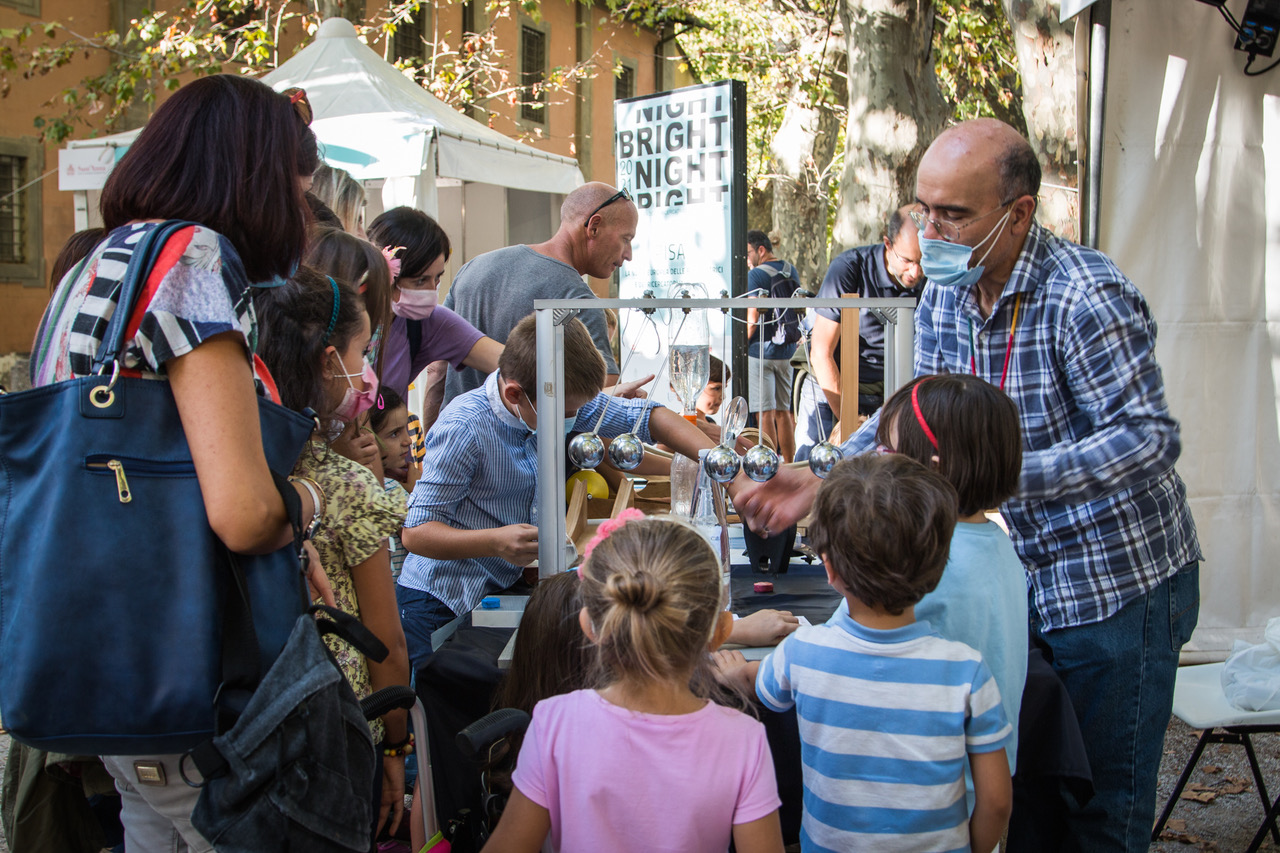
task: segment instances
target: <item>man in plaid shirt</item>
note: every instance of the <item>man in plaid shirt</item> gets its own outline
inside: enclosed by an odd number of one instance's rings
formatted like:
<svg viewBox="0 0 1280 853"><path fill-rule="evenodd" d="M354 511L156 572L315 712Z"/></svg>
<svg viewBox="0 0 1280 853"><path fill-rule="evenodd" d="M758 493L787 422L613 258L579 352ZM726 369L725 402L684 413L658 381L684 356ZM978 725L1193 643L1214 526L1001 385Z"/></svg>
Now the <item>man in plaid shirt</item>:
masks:
<svg viewBox="0 0 1280 853"><path fill-rule="evenodd" d="M915 210L927 286L916 314L916 374L973 372L1004 388L1019 408L1025 454L1018 495L1001 508L1027 573L1031 600L1031 634L1068 688L1080 723L1097 793L1088 805L1070 814L1068 848L1088 851L1147 850L1155 806L1157 773L1170 712L1179 650L1197 624L1200 550L1183 483L1173 467L1181 450L1179 426L1169 413L1155 350L1156 325L1144 297L1106 255L1059 239L1034 222L1041 167L1024 137L1001 122L983 118L949 128L932 143L918 167ZM786 472L737 502L755 529L782 529L809 509L818 480L807 472ZM862 453L875 445L876 415L844 445L846 453Z"/></svg>

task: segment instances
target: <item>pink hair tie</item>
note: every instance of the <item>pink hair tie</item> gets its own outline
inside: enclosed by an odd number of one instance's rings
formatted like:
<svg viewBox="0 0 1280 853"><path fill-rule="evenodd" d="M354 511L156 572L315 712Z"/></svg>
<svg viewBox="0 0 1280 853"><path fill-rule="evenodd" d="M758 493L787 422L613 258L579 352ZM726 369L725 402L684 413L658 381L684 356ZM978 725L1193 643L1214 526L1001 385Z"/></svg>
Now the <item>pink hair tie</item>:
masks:
<svg viewBox="0 0 1280 853"><path fill-rule="evenodd" d="M398 278L401 270L402 262L400 258L396 257L397 253L404 250L404 246L391 247L389 246L381 249L382 254L387 262L393 282Z"/></svg>
<svg viewBox="0 0 1280 853"><path fill-rule="evenodd" d="M939 449L939 445L938 440L926 421L918 401L918 389L927 379L923 379L913 386L911 396L914 412L917 420L924 433L936 451Z"/></svg>
<svg viewBox="0 0 1280 853"><path fill-rule="evenodd" d="M578 577L582 580L582 565L590 556L597 545L622 526L627 521L637 519L643 519L645 516L643 512L635 508L626 508L615 517L601 522L595 534L585 547L583 554L583 563L578 564Z"/></svg>

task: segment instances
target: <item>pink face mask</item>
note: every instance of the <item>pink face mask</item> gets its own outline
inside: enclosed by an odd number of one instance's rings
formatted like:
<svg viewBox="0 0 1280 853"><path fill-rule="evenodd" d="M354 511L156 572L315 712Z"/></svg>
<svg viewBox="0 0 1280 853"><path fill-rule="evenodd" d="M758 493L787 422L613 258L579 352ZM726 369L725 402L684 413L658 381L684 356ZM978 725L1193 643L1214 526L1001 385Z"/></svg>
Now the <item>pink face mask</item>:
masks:
<svg viewBox="0 0 1280 853"><path fill-rule="evenodd" d="M363 362L363 368L360 374L335 373L334 376L341 376L347 379L349 387L345 392L342 400L334 412L334 416L345 423L349 423L354 420L361 414L371 408L376 400L379 387L379 379L366 357ZM364 391L356 391L352 379L357 376L362 377L366 387Z"/></svg>
<svg viewBox="0 0 1280 853"><path fill-rule="evenodd" d="M438 295L435 289L407 289L396 287L400 295L399 300L392 303L393 313L400 317L411 320L425 320L430 316L437 304Z"/></svg>

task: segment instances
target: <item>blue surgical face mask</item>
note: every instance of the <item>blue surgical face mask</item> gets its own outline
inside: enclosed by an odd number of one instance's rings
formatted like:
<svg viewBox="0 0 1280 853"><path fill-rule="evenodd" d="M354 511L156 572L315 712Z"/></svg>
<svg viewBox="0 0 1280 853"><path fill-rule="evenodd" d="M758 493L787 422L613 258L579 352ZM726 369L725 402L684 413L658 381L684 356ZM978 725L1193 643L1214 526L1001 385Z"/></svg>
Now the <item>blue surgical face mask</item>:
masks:
<svg viewBox="0 0 1280 853"><path fill-rule="evenodd" d="M572 415L565 415L564 432L566 438L570 435L576 424L577 412ZM526 399L534 410L536 416L536 407L534 407L531 400L526 393ZM536 427L529 427L531 437L536 435Z"/></svg>
<svg viewBox="0 0 1280 853"><path fill-rule="evenodd" d="M921 254L920 267L926 278L942 287L968 288L979 280L985 271L983 263L996 243L994 239L1003 228L1011 213L1011 208L976 246L980 246L990 240L992 244L972 268L969 264L975 247L925 237L921 234L918 238Z"/></svg>

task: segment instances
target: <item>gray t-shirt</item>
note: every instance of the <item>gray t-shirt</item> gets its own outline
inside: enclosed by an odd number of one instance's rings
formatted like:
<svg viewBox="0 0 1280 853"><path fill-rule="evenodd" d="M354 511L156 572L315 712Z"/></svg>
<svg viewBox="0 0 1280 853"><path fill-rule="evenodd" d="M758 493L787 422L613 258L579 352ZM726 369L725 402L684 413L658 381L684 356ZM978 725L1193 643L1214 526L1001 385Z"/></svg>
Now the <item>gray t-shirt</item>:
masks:
<svg viewBox="0 0 1280 853"><path fill-rule="evenodd" d="M504 344L515 325L533 311L534 299L596 298L579 273L567 264L536 252L527 245L517 245L482 254L467 262L457 273L443 303L491 338ZM618 368L610 349L603 309L592 309L579 315L604 359L608 374L618 374ZM483 385L485 377L472 367L447 373L445 403L460 394Z"/></svg>

